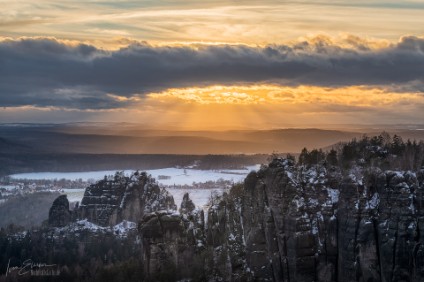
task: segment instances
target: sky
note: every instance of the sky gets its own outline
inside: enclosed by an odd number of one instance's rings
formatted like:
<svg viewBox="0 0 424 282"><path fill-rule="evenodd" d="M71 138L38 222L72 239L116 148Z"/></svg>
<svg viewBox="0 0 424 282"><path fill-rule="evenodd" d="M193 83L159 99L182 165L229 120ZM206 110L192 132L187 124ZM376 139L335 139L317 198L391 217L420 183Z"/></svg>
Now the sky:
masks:
<svg viewBox="0 0 424 282"><path fill-rule="evenodd" d="M133 122L160 128L187 129L204 129L306 127L318 124L417 124L424 120L424 1L348 1L342 0L324 1L250 1L246 0L218 1L207 0L101 1L4 1L0 1L0 122L79 122L83 121L104 122Z"/></svg>

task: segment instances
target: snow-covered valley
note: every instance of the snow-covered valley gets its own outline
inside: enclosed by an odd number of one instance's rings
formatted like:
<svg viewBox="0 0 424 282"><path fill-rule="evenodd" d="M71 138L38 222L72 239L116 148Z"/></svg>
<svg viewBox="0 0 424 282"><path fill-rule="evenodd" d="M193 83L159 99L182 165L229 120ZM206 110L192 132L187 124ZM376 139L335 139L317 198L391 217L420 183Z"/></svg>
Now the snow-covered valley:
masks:
<svg viewBox="0 0 424 282"><path fill-rule="evenodd" d="M189 193L191 198L196 206L202 207L206 206L212 194L221 194L229 188L225 187L220 187L216 185L212 187L200 184L210 182L228 181L232 183L242 182L249 172L258 170L261 165L249 166L244 169L232 170L201 170L189 168L168 168L151 170L147 170L147 173L154 177L159 184L164 187L173 195L175 203L180 206L184 194ZM94 182L100 180L106 175L114 175L116 171L111 171L69 172L47 172L25 173L10 175L11 178L17 180L39 180L48 179L52 180L56 179L58 180L63 179L76 181L80 179L83 181ZM63 189L63 193L67 194L70 202L82 201L84 193L84 189ZM134 170L125 170L124 173L129 176ZM194 183L197 183L196 188L192 187Z"/></svg>

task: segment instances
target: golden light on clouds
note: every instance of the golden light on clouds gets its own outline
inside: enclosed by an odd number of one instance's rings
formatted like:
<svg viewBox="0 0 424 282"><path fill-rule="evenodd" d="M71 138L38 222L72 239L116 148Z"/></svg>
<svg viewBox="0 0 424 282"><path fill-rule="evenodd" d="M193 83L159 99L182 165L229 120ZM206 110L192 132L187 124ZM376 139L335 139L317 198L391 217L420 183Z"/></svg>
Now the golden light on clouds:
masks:
<svg viewBox="0 0 424 282"><path fill-rule="evenodd" d="M387 122L400 122L404 119L410 119L412 114L417 119L417 109L424 107L424 95L416 93L399 93L380 88L358 87L327 88L313 86L285 87L274 85L229 86L216 85L208 87L174 88L158 93L149 93L135 108L139 107L137 116L142 120L147 119L155 120L160 127L172 124L172 128L195 130L241 128L271 128L289 126L302 126L314 124L332 124L365 123L375 121L384 116ZM144 109L149 109L149 117Z"/></svg>
<svg viewBox="0 0 424 282"><path fill-rule="evenodd" d="M25 40L50 40L71 47L75 47L81 44L85 44L90 45L105 51L116 51L122 48L127 48L132 45L141 45L153 47L186 47L195 50L201 50L213 46L235 46L257 48L263 48L269 46L274 46L267 43L256 43L248 41L238 41L234 40L228 41L215 41L210 39L203 41L172 40L164 41L148 41L140 40L130 36L124 36L125 32L109 30L111 34L106 38L98 38L94 37L81 39L65 39L52 36L21 36L17 37L5 36L0 36L0 42L15 42ZM318 33L282 41L287 46L293 48L300 48L311 51L317 51L317 48L321 48L325 45L337 48L344 48L358 51L371 50L376 50L390 47L393 44L402 42L404 36L393 40L381 39L373 37L361 37L348 33L339 33L335 35L331 35L327 33ZM91 29L101 34L103 31L99 29ZM218 39L216 36L210 38Z"/></svg>
<svg viewBox="0 0 424 282"><path fill-rule="evenodd" d="M398 93L380 88L374 88L357 86L337 88L310 86L288 87L272 85L254 85L252 86L212 86L208 87L174 88L158 93L151 93L147 95L148 100L157 100L162 102L173 101L179 101L184 103L206 105L214 104L237 105L299 105L308 104L312 105L321 104L360 107L377 107L394 105L400 103L423 103L423 95L416 93Z"/></svg>
<svg viewBox="0 0 424 282"><path fill-rule="evenodd" d="M130 98L109 93L109 97L120 102L129 102L125 108L97 110L66 110L54 107L42 108L32 106L28 107L6 107L0 114L0 119L15 115L28 116L42 120L46 116L56 113L67 114L80 117L89 118L93 121L128 121L147 124L153 128L191 130L214 130L295 127L308 127L316 125L341 124L371 124L383 119L385 123L400 123L412 120L424 120L424 95L417 93L400 93L381 88L360 87L356 86L337 88L332 88L305 86L294 87L263 84L259 85L242 86L238 85L228 86L218 85L207 87L174 88L161 92L135 96Z"/></svg>
<svg viewBox="0 0 424 282"><path fill-rule="evenodd" d="M169 1L51 1L2 0L0 14L0 51L3 58L0 79L0 106L4 106L0 118L7 121L37 120L33 118L23 118L25 113L42 121L49 121L65 112L63 120L143 121L153 125L198 128L226 126L266 128L277 126L319 123L362 123L374 124L381 121L411 123L424 118L423 107L424 82L422 78L424 57L422 32L424 4L419 1L370 0L350 1L345 0L323 1L230 1L216 0L194 1L175 0Z"/></svg>

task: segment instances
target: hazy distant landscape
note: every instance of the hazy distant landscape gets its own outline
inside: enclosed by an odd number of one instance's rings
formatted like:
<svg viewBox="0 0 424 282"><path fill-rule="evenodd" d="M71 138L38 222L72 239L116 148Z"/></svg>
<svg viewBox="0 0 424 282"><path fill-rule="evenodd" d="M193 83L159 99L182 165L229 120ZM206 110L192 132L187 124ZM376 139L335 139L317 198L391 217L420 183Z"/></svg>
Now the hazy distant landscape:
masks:
<svg viewBox="0 0 424 282"><path fill-rule="evenodd" d="M269 155L273 153L284 155L288 153L296 155L304 148L321 148L327 150L338 143L360 137L365 134L372 136L384 131L402 136L406 140L424 140L424 131L420 125L395 125L370 128L350 125L345 130L321 129L295 129L208 131L180 131L143 129L141 125L126 123L73 123L69 124L0 124L0 160L3 164L0 168L0 176L23 172L52 172L56 171L67 172L104 170L153 169L189 166L196 162L199 169L241 168L266 162Z"/></svg>
<svg viewBox="0 0 424 282"><path fill-rule="evenodd" d="M274 151L285 153L298 151L305 147L323 147L361 135L359 132L312 129L247 130L219 131L189 131L149 130L139 129L136 124L107 123L100 125L85 124L65 124L39 125L35 124L9 125L1 125L1 132L2 152L10 152L14 150L18 152L61 153L115 154L183 154L187 155L228 154L268 154Z"/></svg>
<svg viewBox="0 0 424 282"><path fill-rule="evenodd" d="M73 153L96 154L171 154L188 155L227 154L269 154L273 152L286 153L297 153L303 148L319 148L328 147L336 143L360 137L364 134L373 135L379 134L384 131L401 136L405 139L414 139L419 140L424 138L424 126L414 125L389 125L378 127L363 127L350 125L343 129L295 128L267 129L257 130L195 131L180 131L143 129L143 126L129 123L86 123L74 124L0 124L0 131L1 153Z"/></svg>
<svg viewBox="0 0 424 282"><path fill-rule="evenodd" d="M255 282L424 282L424 2L416 0L342 0L234 1L212 0L98 1L2 0L0 12L0 282Z"/></svg>

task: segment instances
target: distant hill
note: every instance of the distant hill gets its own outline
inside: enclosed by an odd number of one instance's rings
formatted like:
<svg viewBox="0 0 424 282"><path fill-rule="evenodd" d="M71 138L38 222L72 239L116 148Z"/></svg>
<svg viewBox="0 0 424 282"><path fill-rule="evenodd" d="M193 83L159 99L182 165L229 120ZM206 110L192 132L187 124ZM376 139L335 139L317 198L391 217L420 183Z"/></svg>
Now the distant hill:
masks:
<svg viewBox="0 0 424 282"><path fill-rule="evenodd" d="M200 155L209 154L247 154L280 152L281 153L296 153L304 147L314 148L328 146L336 142L345 141L361 136L361 133L335 130L311 129L246 130L222 131L175 131L132 129L123 128L112 124L108 126L82 126L74 127L65 125L32 126L28 125L14 126L0 126L0 138L6 139L30 148L37 152L50 153L75 153L108 154L196 154ZM23 149L15 146L4 151L13 152Z"/></svg>
<svg viewBox="0 0 424 282"><path fill-rule="evenodd" d="M365 128L360 130L350 131L309 128L301 129L245 130L213 131L183 131L146 129L134 124L110 123L79 123L77 124L0 124L0 176L23 172L46 171L78 171L124 169L148 169L187 165L201 159L203 168L236 168L264 162L270 154L275 153L283 154L290 153L295 155L304 148L321 148L325 150L331 149L336 143L349 141L353 138L359 138L364 134L370 136L380 134L385 128ZM417 127L411 129L396 127L391 129L390 133L400 135L405 140L409 139L424 140L424 131ZM209 155L221 155L216 158L203 158ZM224 158L223 155L232 155Z"/></svg>
<svg viewBox="0 0 424 282"><path fill-rule="evenodd" d="M30 147L28 146L23 145L0 137L0 153L20 152L26 152L30 151Z"/></svg>

